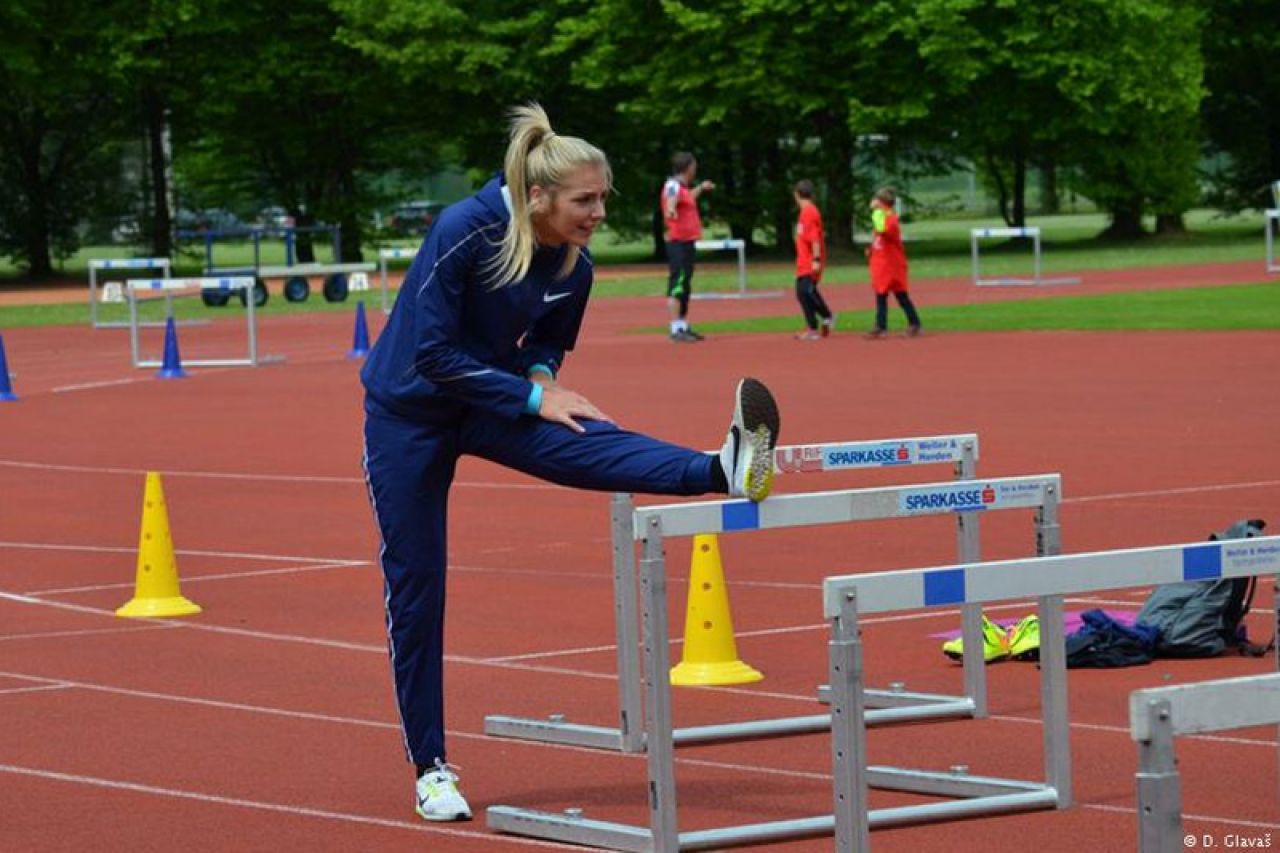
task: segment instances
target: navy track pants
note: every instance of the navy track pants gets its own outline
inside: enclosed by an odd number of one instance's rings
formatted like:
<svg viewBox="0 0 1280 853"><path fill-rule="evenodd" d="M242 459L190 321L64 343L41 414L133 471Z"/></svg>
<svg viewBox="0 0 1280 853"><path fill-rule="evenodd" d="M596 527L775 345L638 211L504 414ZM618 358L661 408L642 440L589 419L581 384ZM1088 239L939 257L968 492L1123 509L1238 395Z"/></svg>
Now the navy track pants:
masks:
<svg viewBox="0 0 1280 853"><path fill-rule="evenodd" d="M448 494L459 456L468 453L561 485L592 490L675 495L700 495L712 490L712 455L667 443L602 422L579 420L587 431L581 435L564 426L526 415L513 421L475 408L439 423L423 423L391 413L374 402L366 401L364 465L372 504L382 541L379 561L384 575L384 598L394 686L409 759L417 765L445 759L443 684L444 625L447 555L446 539ZM524 510L538 512L532 504Z"/></svg>

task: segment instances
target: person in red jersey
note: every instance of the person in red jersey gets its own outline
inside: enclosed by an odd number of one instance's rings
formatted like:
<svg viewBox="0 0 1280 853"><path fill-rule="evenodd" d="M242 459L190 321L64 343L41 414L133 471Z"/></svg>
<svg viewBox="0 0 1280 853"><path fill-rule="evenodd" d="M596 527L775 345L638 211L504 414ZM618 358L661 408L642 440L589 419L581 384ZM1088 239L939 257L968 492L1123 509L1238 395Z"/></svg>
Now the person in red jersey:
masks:
<svg viewBox="0 0 1280 853"><path fill-rule="evenodd" d="M887 333L887 317L888 295L892 293L905 314L908 324L907 336L919 336L921 329L920 319L908 293L908 267L898 215L895 210L896 194L892 188L884 187L876 192L871 202L873 238L868 251L871 281L876 300L875 326L865 336L871 339L883 338Z"/></svg>
<svg viewBox="0 0 1280 853"><path fill-rule="evenodd" d="M702 341L703 337L689 326L687 319L697 242L702 237L702 227L697 202L701 194L714 188L715 184L707 179L695 184L697 161L691 152L681 151L672 156L672 173L663 186L661 204L666 230L665 246L669 265L669 275L667 293L670 318L670 336L672 341L682 343Z"/></svg>
<svg viewBox="0 0 1280 853"><path fill-rule="evenodd" d="M818 289L827 256L822 216L813 200L814 188L810 180L801 180L793 187L793 196L799 209L795 235L796 263L795 293L802 309L807 330L796 337L800 340L811 341L828 336L833 326L833 314Z"/></svg>

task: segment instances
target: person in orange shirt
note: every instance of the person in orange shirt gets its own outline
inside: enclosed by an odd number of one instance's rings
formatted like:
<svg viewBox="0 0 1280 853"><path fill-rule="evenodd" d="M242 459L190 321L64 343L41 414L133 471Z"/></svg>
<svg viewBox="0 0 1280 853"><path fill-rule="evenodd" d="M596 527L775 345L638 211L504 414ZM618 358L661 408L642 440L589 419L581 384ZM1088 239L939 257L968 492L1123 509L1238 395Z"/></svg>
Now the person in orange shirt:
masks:
<svg viewBox="0 0 1280 853"><path fill-rule="evenodd" d="M672 341L682 343L702 341L704 337L689 326L687 319L697 242L703 236L698 204L699 195L716 187L709 179L696 184L697 162L692 152L681 151L672 156L672 175L664 183L661 202L666 230L665 246L669 265L669 275L667 292L670 321L670 336Z"/></svg>
<svg viewBox="0 0 1280 853"><path fill-rule="evenodd" d="M864 336L872 340L886 337L888 294L892 293L905 314L908 324L907 336L919 336L921 329L920 319L908 293L908 268L898 215L895 210L896 194L892 188L884 187L877 191L871 201L873 236L868 252L871 282L875 292L876 304L875 326Z"/></svg>
<svg viewBox="0 0 1280 853"><path fill-rule="evenodd" d="M822 216L813 200L814 188L810 180L801 180L793 187L793 196L799 209L795 235L796 263L795 293L802 309L807 330L796 336L798 340L813 341L829 335L833 325L833 314L818 289L827 256Z"/></svg>

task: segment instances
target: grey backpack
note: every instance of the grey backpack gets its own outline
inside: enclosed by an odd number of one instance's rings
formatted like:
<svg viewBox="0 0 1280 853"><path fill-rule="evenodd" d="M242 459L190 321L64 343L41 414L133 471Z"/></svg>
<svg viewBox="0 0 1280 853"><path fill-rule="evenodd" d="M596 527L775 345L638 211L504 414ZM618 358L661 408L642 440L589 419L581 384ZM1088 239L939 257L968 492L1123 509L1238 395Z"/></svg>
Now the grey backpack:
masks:
<svg viewBox="0 0 1280 853"><path fill-rule="evenodd" d="M1254 576L1212 581L1195 581L1162 585L1153 590L1137 616L1137 623L1159 630L1154 652L1157 657L1200 658L1220 655L1229 648L1235 648L1242 654L1261 656L1272 646L1259 646L1248 642L1242 621L1250 608L1257 580ZM1260 519L1238 521L1223 531L1210 535L1209 540L1250 538L1261 534L1266 522Z"/></svg>

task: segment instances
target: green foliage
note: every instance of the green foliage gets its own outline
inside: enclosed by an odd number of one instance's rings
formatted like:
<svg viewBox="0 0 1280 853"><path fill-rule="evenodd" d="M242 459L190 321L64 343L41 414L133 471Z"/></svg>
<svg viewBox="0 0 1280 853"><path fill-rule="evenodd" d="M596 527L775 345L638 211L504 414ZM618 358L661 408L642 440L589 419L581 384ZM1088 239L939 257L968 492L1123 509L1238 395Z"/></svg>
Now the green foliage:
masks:
<svg viewBox="0 0 1280 853"><path fill-rule="evenodd" d="M52 273L52 257L68 255L78 243L77 224L104 206L119 183L119 151L109 149L122 120L122 79L113 61L112 44L101 36L129 4L106 2L91 5L61 0L12 0L0 5L0 31L5 34L4 50L0 50L0 254L15 258L36 278Z"/></svg>

